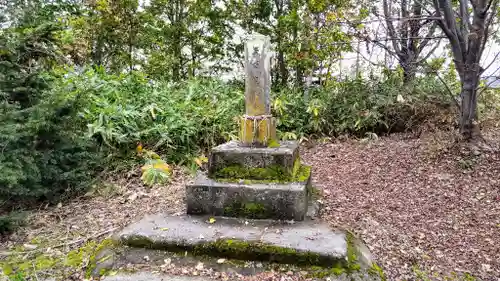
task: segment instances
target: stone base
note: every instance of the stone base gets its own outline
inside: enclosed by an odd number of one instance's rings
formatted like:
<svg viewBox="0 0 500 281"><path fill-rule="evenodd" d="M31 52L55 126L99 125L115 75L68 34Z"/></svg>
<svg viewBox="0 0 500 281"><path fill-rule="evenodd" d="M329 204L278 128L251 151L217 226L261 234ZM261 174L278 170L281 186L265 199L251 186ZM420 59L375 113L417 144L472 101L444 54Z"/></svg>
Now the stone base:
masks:
<svg viewBox="0 0 500 281"><path fill-rule="evenodd" d="M224 168L239 167L244 167L248 169L261 168L266 168L270 169L277 168L282 169L285 174L292 176L293 170L299 155L299 146L297 142L280 142L278 147L267 147L261 148L241 146L239 142L235 141L231 141L213 148L211 152L209 163L209 175L212 176Z"/></svg>
<svg viewBox="0 0 500 281"><path fill-rule="evenodd" d="M255 260L293 264L318 265L347 271L368 268L372 265L371 256L368 249L358 240L350 234L339 230L333 229L328 225L312 221L297 222L292 224L266 220L241 220L233 218L214 217L215 221L209 217L195 216L170 216L162 214L148 215L140 221L127 227L118 234L114 239L128 246L179 252L189 251L193 254L248 260Z"/></svg>
<svg viewBox="0 0 500 281"><path fill-rule="evenodd" d="M294 220L301 221L306 216L308 204L308 189L310 186L310 177L304 182L288 183L284 184L272 183L250 183L243 180L238 183L230 183L220 182L210 179L203 173L199 173L196 178L194 183L186 187L187 214L210 215L233 217L240 217L260 219Z"/></svg>

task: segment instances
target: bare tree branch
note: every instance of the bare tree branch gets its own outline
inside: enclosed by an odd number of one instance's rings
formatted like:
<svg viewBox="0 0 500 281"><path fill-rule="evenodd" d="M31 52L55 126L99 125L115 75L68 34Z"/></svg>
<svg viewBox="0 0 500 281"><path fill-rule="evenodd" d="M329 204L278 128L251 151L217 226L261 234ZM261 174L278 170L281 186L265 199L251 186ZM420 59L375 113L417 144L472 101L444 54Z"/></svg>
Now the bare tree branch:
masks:
<svg viewBox="0 0 500 281"><path fill-rule="evenodd" d="M467 0L460 0L460 11L459 15L460 23L460 33L463 34L464 38L464 44L468 45L468 38L467 34L469 33L469 21L470 15L468 9L468 4Z"/></svg>
<svg viewBox="0 0 500 281"><path fill-rule="evenodd" d="M492 5L493 2L496 2L494 6L499 2L495 0L490 0L487 5L482 12L485 13L489 10ZM493 10L495 10L494 8Z"/></svg>
<svg viewBox="0 0 500 281"><path fill-rule="evenodd" d="M401 37L406 38L408 37L408 25L411 20L409 16L408 9L408 4L407 0L401 0L401 14L403 18L407 19L400 22L400 31ZM405 44L401 44L402 51L403 53L407 53L407 42L403 43Z"/></svg>
<svg viewBox="0 0 500 281"><path fill-rule="evenodd" d="M418 37L421 27L416 20L413 20L413 17L420 17L421 15L422 9L421 5L417 2L414 2L412 8L412 12L413 12L412 16L409 21L410 23L410 36L413 37ZM412 51L411 52L410 56L413 56L414 59L419 56L419 47L420 43L419 39L409 39L408 44L408 49Z"/></svg>
<svg viewBox="0 0 500 281"><path fill-rule="evenodd" d="M422 6L423 10L425 10L428 14L432 15L435 14L428 9L427 8L426 4L432 4L432 2L427 3L420 0L413 0L417 2ZM440 17L439 19L441 19Z"/></svg>
<svg viewBox="0 0 500 281"><path fill-rule="evenodd" d="M498 78L497 80L495 80L487 84L483 87L482 87L481 91L478 92L478 96L479 95L483 92L488 89L490 85L499 80ZM493 74L497 72L499 69L500 71L500 67L498 67L493 73Z"/></svg>
<svg viewBox="0 0 500 281"><path fill-rule="evenodd" d="M483 72L490 68L496 60L500 54L500 52L498 53L497 53L493 59L487 67L483 68Z"/></svg>
<svg viewBox="0 0 500 281"><path fill-rule="evenodd" d="M379 40L374 40L368 37L365 37L364 40L366 42L372 43L383 49L392 56L397 57L398 57L398 54L396 52L389 48L385 45L380 42L381 41L385 41L383 40L377 39Z"/></svg>
<svg viewBox="0 0 500 281"><path fill-rule="evenodd" d="M460 67L463 65L464 57L459 44L458 38L456 35L456 29L452 30L446 23L446 15L441 14L441 6L439 0L433 0L434 7L436 11L437 16L441 18L441 20L437 21L438 25L448 38L451 46L452 52L456 66ZM451 20L454 22L455 21L454 16ZM449 11L448 14L452 14Z"/></svg>
<svg viewBox="0 0 500 281"><path fill-rule="evenodd" d="M459 50L463 58L466 48L465 42L463 38L464 35L460 33L457 27L456 23L456 19L449 1L445 0L439 0L439 7L443 10L444 20L445 23L451 32L454 40L458 42Z"/></svg>
<svg viewBox="0 0 500 281"><path fill-rule="evenodd" d="M389 20L390 11L388 5L388 0L383 0L383 4L384 14L386 18L386 23L388 30L389 36L393 38L396 38L396 32L393 24L391 20ZM396 41L392 41L392 44L395 51L398 56L401 52L401 49L399 45L398 45Z"/></svg>
<svg viewBox="0 0 500 281"><path fill-rule="evenodd" d="M490 0L487 7L484 11L486 13L491 6L493 6L493 8L489 18L486 20L484 36L483 37L480 48L480 52L479 56L481 57L483 53L486 46L487 41L489 37L489 31L493 21L496 17L496 11L498 7L499 3L499 0Z"/></svg>
<svg viewBox="0 0 500 281"><path fill-rule="evenodd" d="M418 61L417 60L417 64L420 64L426 61L437 49L440 45L441 40L440 42L439 40L437 44L435 44L435 45L429 52Z"/></svg>
<svg viewBox="0 0 500 281"><path fill-rule="evenodd" d="M375 66L382 67L386 67L385 63L379 63L373 62L370 58L366 58L362 52L358 52L356 49L356 52L366 61ZM395 57L397 57L396 55Z"/></svg>
<svg viewBox="0 0 500 281"><path fill-rule="evenodd" d="M448 85L441 77L437 71L435 72L434 72L440 81L442 82L451 98L454 102L457 108L460 110L461 107L457 100L456 101L455 95L451 90Z"/></svg>
<svg viewBox="0 0 500 281"><path fill-rule="evenodd" d="M437 22L434 22L432 26L429 29L428 33L422 38L426 38L420 43L418 50L419 53L423 51L423 50L427 45L430 41L433 35L434 34L437 27Z"/></svg>

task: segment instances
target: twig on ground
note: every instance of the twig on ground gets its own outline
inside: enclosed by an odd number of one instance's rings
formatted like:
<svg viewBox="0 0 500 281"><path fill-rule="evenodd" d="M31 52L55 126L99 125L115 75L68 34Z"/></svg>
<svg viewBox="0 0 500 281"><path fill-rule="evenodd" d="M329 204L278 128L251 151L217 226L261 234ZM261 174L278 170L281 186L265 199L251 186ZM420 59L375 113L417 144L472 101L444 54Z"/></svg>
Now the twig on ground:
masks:
<svg viewBox="0 0 500 281"><path fill-rule="evenodd" d="M455 98L452 91L451 90L448 85L440 76L436 71L435 73L438 79L442 82L450 96L450 97L454 102L458 109L461 107L457 100Z"/></svg>
<svg viewBox="0 0 500 281"><path fill-rule="evenodd" d="M33 268L33 273L35 277L36 280L39 281L38 274L37 276L35 264L32 262Z"/></svg>
<svg viewBox="0 0 500 281"><path fill-rule="evenodd" d="M111 232L115 231L119 227L115 227L99 233L98 233L94 235L79 239L71 241L66 243L62 243L52 247L50 248L57 248L65 246L69 246L75 244L82 243L80 242L85 242L89 240L98 238Z"/></svg>

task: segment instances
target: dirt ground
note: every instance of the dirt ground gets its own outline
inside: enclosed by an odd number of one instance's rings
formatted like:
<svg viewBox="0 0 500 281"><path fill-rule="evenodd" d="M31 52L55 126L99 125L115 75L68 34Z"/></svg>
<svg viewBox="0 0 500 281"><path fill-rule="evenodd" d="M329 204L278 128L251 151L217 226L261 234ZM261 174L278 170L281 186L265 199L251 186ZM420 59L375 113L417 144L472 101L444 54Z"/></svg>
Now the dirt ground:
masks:
<svg viewBox="0 0 500 281"><path fill-rule="evenodd" d="M323 218L334 227L343 227L354 231L365 241L384 270L388 280L425 280L423 276L440 281L447 275L468 273L483 280L500 280L500 242L500 156L497 143L500 139L498 135L486 135L487 145L466 147L452 143L450 135L443 133L436 133L417 138L407 135L393 135L389 137L355 140L351 139L306 145L301 152L303 161L313 166L314 183L323 190ZM90 239L102 239L109 236L116 230L148 213L165 212L174 214L184 212L184 185L192 178L180 170L176 170L169 185L147 188L140 184L137 170L125 175L118 175L86 196L54 206L42 206L30 215L28 226L18 231L3 242L1 253L4 257L15 246L29 244L34 238L48 241L61 252L66 252ZM300 280L289 273L281 276L265 273L262 278L254 277L250 280Z"/></svg>
<svg viewBox="0 0 500 281"><path fill-rule="evenodd" d="M491 146L487 150L466 148L447 143L446 136L433 135L417 139L403 135L390 137L362 144L358 141L322 144L304 153L304 159L313 165L315 183L324 189L324 199L325 209L323 217L333 225L346 227L360 234L384 269L389 280L413 280L420 271L433 278L431 274L438 273L442 276L469 273L484 280L499 280L500 272L500 156Z"/></svg>

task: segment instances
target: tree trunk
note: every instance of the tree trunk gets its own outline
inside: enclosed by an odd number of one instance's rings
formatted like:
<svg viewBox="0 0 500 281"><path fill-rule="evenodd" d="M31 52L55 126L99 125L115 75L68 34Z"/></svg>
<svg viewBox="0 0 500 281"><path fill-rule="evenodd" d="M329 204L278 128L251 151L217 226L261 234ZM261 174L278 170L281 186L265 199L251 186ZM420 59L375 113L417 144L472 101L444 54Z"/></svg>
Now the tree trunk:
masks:
<svg viewBox="0 0 500 281"><path fill-rule="evenodd" d="M102 36L97 36L97 39L94 44L91 55L92 59L92 62L94 66L102 66L103 62L103 58L102 60L103 54L103 47L104 43L101 37Z"/></svg>
<svg viewBox="0 0 500 281"><path fill-rule="evenodd" d="M133 35L132 23L131 21L130 29L128 46L129 64L129 72L132 72L133 68L133 62L134 64L133 57Z"/></svg>
<svg viewBox="0 0 500 281"><path fill-rule="evenodd" d="M413 81L416 75L416 73L414 65L411 63L408 64L403 66L402 65L403 71L403 83L406 85Z"/></svg>
<svg viewBox="0 0 500 281"><path fill-rule="evenodd" d="M182 48L182 44L181 39L183 34L181 29L183 24L184 16L183 11L184 7L183 6L184 2L181 0L175 1L175 21L173 25L175 29L174 34L175 34L173 40L172 39L174 61L173 64L172 75L173 81L179 81L181 78L181 72L183 64Z"/></svg>
<svg viewBox="0 0 500 281"><path fill-rule="evenodd" d="M468 140L472 139L478 135L479 131L477 125L477 100L478 74L474 71L467 71L464 75L464 79L462 83L461 92L461 98L460 127L460 131L464 138Z"/></svg>
<svg viewBox="0 0 500 281"><path fill-rule="evenodd" d="M179 37L178 37L173 40L173 45L174 61L172 67L172 79L175 81L179 81L181 77L180 76L181 68L182 64L182 55Z"/></svg>
<svg viewBox="0 0 500 281"><path fill-rule="evenodd" d="M412 55L412 53L407 49L405 53L398 56L399 64L400 66L403 70L403 81L404 85L408 85L415 78L416 74L416 63L415 59L416 57Z"/></svg>

